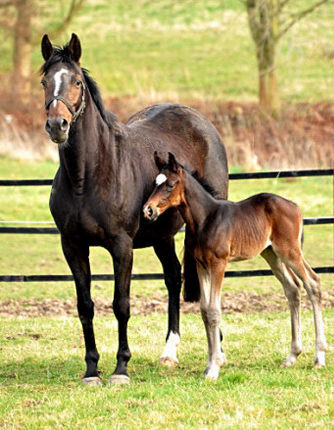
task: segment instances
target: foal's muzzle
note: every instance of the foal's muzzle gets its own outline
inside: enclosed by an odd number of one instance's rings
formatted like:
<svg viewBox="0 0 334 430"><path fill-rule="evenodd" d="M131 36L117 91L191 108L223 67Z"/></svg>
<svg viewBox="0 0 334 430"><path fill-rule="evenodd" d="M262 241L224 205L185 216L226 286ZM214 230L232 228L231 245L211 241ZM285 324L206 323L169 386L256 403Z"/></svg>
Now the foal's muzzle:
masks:
<svg viewBox="0 0 334 430"><path fill-rule="evenodd" d="M148 205L145 205L143 209L144 217L149 220L151 221L155 221L158 217L158 211L154 211L152 207Z"/></svg>
<svg viewBox="0 0 334 430"><path fill-rule="evenodd" d="M70 126L68 122L64 117L60 116L55 116L57 117L52 117L47 119L46 123L45 128L49 135L51 140L57 144L61 144L65 143L68 139L68 135Z"/></svg>

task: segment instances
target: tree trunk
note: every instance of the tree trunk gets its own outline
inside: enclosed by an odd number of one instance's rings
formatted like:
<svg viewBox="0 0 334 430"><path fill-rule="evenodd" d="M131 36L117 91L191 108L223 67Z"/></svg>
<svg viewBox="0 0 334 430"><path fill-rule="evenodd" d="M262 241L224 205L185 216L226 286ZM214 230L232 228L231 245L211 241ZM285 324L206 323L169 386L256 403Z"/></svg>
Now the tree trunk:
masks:
<svg viewBox="0 0 334 430"><path fill-rule="evenodd" d="M276 67L275 62L276 48L274 43L272 46L268 46L264 49L262 49L258 55L259 87L259 103L261 108L266 112L275 117L279 117L280 115L281 107L279 91L276 76Z"/></svg>
<svg viewBox="0 0 334 430"><path fill-rule="evenodd" d="M32 0L18 0L16 4L17 10L17 18L15 31L14 50L13 56L14 69L12 73L12 84L14 99L13 101L19 103L27 104L30 98L31 92L31 54L32 50L31 43L31 31L32 5Z"/></svg>
<svg viewBox="0 0 334 430"><path fill-rule="evenodd" d="M276 76L276 50L278 42L278 37L279 27L277 13L277 0L246 0L249 24L251 32L256 48L256 52L258 65L259 79L259 99L260 107L269 114L278 117L280 114L280 100L278 86Z"/></svg>

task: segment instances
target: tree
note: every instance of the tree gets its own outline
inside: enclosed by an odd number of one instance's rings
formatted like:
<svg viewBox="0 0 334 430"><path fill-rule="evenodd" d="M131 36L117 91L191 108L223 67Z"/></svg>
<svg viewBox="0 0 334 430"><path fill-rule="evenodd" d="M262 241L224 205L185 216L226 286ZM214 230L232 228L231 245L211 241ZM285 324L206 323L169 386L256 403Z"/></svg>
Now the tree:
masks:
<svg viewBox="0 0 334 430"><path fill-rule="evenodd" d="M5 11L1 20L1 25L8 30L13 41L13 65L12 88L13 95L16 101L24 104L28 102L30 98L31 88L31 78L32 74L31 57L33 47L40 43L40 37L36 37L36 33L40 34L33 25L33 18L38 14L41 9L41 1L37 0L0 0L0 9ZM73 19L84 4L85 0L70 0L64 16L60 23L50 29L51 37L56 37L66 30L71 23Z"/></svg>
<svg viewBox="0 0 334 430"><path fill-rule="evenodd" d="M282 37L299 21L326 3L334 3L334 0L321 0L315 1L302 9L298 9L295 0L239 0L246 5L250 30L256 49L259 78L259 103L261 108L266 112L277 118L280 114L281 106L276 74L276 57L278 45Z"/></svg>

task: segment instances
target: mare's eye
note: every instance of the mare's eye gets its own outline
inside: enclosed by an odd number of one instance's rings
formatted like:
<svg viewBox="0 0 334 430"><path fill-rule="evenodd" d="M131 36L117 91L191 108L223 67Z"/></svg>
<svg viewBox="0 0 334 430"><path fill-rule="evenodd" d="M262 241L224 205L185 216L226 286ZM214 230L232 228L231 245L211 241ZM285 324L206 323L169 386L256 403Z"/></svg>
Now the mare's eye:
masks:
<svg viewBox="0 0 334 430"><path fill-rule="evenodd" d="M81 85L82 83L82 81L81 80L76 80L75 85L78 89Z"/></svg>
<svg viewBox="0 0 334 430"><path fill-rule="evenodd" d="M41 84L43 87L44 89L46 86L46 81L43 79L42 78Z"/></svg>

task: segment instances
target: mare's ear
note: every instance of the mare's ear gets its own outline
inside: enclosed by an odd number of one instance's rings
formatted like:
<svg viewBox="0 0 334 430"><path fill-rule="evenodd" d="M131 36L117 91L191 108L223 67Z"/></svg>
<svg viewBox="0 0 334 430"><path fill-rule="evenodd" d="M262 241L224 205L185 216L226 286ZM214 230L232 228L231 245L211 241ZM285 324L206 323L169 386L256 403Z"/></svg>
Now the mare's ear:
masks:
<svg viewBox="0 0 334 430"><path fill-rule="evenodd" d="M154 153L154 157L156 165L160 171L163 167L166 166L166 159L161 156L156 150Z"/></svg>
<svg viewBox="0 0 334 430"><path fill-rule="evenodd" d="M45 34L42 39L41 44L41 49L43 57L45 61L48 61L53 54L54 50L52 45L47 34Z"/></svg>
<svg viewBox="0 0 334 430"><path fill-rule="evenodd" d="M174 173L178 173L179 169L179 165L176 160L173 154L169 152L168 155L169 155L169 159L168 162L169 166Z"/></svg>
<svg viewBox="0 0 334 430"><path fill-rule="evenodd" d="M81 57L81 53L82 53L80 40L76 34L72 33L72 35L71 39L69 43L69 49L71 56L72 60L76 63L79 64L79 61Z"/></svg>

